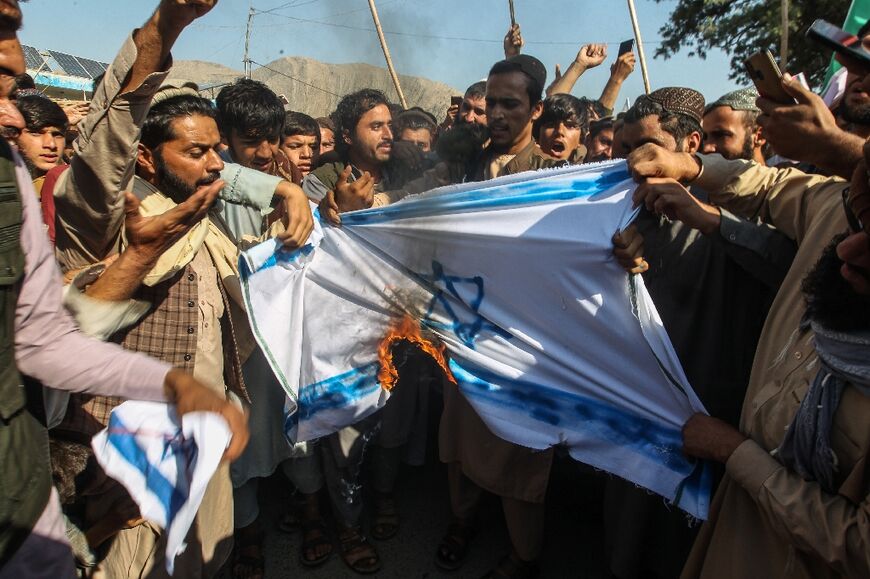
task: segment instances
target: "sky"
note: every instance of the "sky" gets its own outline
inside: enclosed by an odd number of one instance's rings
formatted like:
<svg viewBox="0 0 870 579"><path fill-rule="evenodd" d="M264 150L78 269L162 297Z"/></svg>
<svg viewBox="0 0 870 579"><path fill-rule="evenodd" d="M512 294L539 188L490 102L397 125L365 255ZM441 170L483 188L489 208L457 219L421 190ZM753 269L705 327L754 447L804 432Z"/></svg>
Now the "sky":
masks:
<svg viewBox="0 0 870 579"><path fill-rule="evenodd" d="M244 42L249 5L255 8L249 51L254 68L285 56L303 56L331 63L364 62L384 67L384 60L366 0L220 0L214 9L185 30L172 52L176 60L208 60L243 71ZM442 81L461 91L484 76L493 63L503 57L502 39L510 24L508 0L377 0L379 14L397 72ZM582 43L608 42L608 60L585 74L573 92L579 96L598 96L605 83L620 41L634 37L625 0L515 0L515 12L526 42L523 52L537 57L548 67L548 83L558 62L564 70L572 61ZM159 2L152 0L31 0L23 4L24 26L20 34L21 42L42 49L51 49L110 63L129 32L144 23ZM666 22L677 1L635 0L652 88L667 86L692 86L703 93L709 102L738 86L728 79L729 63L725 53L712 50L706 60L688 56L686 49L670 59L652 58L659 43L659 28ZM621 109L626 97L633 99L644 91L639 65L623 86L617 110Z"/></svg>

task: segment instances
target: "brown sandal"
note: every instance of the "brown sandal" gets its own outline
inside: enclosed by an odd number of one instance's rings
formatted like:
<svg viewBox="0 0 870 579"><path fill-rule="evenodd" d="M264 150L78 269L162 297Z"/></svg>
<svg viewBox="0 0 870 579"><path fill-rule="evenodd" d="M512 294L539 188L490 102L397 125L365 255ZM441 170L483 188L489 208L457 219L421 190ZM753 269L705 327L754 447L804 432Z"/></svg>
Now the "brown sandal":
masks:
<svg viewBox="0 0 870 579"><path fill-rule="evenodd" d="M377 552L373 546L367 542L359 527L349 527L340 531L339 537L342 553L342 557L347 566L356 573L366 575L375 573L379 571L381 567L380 560Z"/></svg>
<svg viewBox="0 0 870 579"><path fill-rule="evenodd" d="M399 515L393 497L384 495L379 497L376 502L376 510L371 531L371 535L376 539L380 541L388 540L396 535L399 529Z"/></svg>
<svg viewBox="0 0 870 579"><path fill-rule="evenodd" d="M300 530L302 523L298 515L295 512L291 511L284 514L280 519L277 526L282 533L293 534Z"/></svg>
<svg viewBox="0 0 870 579"><path fill-rule="evenodd" d="M263 533L256 522L246 527L235 530L235 542L232 560L231 574L234 579L262 579L265 575L265 562L263 552Z"/></svg>
<svg viewBox="0 0 870 579"><path fill-rule="evenodd" d="M536 562L528 562L520 559L512 553L501 560L497 566L488 573L481 578L483 579L535 579L539 573L539 568Z"/></svg>
<svg viewBox="0 0 870 579"><path fill-rule="evenodd" d="M333 551L333 544L328 535L328 531L325 522L321 519L303 522L301 527L302 535L302 542L300 558L301 564L307 567L315 567L321 565L329 559ZM330 548L318 557L317 553L318 547L327 546ZM308 554L314 554L314 557L308 558Z"/></svg>
<svg viewBox="0 0 870 579"><path fill-rule="evenodd" d="M436 566L446 571L454 571L460 568L463 564L467 555L469 545L476 532L474 526L458 519L454 519L449 525L447 531L440 544L436 553L435 562Z"/></svg>

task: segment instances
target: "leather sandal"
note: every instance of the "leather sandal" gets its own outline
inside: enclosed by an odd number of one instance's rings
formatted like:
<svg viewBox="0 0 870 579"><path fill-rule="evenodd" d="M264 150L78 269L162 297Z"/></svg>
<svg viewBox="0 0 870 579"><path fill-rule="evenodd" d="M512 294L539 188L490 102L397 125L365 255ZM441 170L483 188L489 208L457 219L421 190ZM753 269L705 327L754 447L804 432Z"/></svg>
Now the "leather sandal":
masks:
<svg viewBox="0 0 870 579"><path fill-rule="evenodd" d="M301 527L302 535L302 543L300 557L301 564L307 567L316 567L326 562L330 557L333 551L333 544L328 535L328 531L325 522L321 519L303 522ZM316 554L319 547L328 545L329 549L319 556ZM309 558L308 555L314 553L314 558Z"/></svg>
<svg viewBox="0 0 870 579"><path fill-rule="evenodd" d="M521 560L513 553L503 558L495 568L481 578L484 579L535 579L539 573L539 567L535 561L530 562Z"/></svg>
<svg viewBox="0 0 870 579"><path fill-rule="evenodd" d="M474 526L458 519L454 519L449 525L446 533L438 547L435 558L435 563L440 569L448 571L454 571L460 568L465 561L470 543L476 533Z"/></svg>
<svg viewBox="0 0 870 579"><path fill-rule="evenodd" d="M379 557L377 552L374 548L366 539L358 527L351 527L340 530L339 537L343 560L351 570L357 573L366 575L375 573L380 570L381 566Z"/></svg>
<svg viewBox="0 0 870 579"><path fill-rule="evenodd" d="M376 502L376 511L371 530L371 535L376 539L380 541L387 540L395 536L399 529L399 515L396 506L395 501L392 496L380 496Z"/></svg>
<svg viewBox="0 0 870 579"><path fill-rule="evenodd" d="M232 559L231 574L234 579L262 579L265 574L265 562L263 552L263 534L257 522L235 531L235 542Z"/></svg>

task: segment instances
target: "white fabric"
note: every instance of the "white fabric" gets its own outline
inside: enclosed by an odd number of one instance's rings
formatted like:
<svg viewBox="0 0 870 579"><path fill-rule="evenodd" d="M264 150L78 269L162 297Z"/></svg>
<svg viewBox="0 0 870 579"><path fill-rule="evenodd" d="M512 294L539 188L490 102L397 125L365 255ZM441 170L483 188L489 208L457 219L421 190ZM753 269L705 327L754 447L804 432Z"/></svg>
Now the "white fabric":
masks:
<svg viewBox="0 0 870 579"><path fill-rule="evenodd" d="M845 92L847 76L848 72L846 68L841 68L832 76L822 96L823 100L828 107L833 107L840 104L839 103L842 97Z"/></svg>
<svg viewBox="0 0 870 579"><path fill-rule="evenodd" d="M193 412L186 415L180 425L174 407L163 403L126 401L112 411L108 427L93 437L92 444L97 460L107 474L121 483L139 507L141 516L167 531L166 558L167 572L172 575L176 556L185 550L184 540L199 508L207 486L215 472L231 438L231 433L223 417L212 412Z"/></svg>
<svg viewBox="0 0 870 579"><path fill-rule="evenodd" d="M343 214L341 228L324 225L304 251L286 255L273 241L242 255L240 270L253 329L288 396L286 430L291 440L309 440L331 433L376 411L390 395L379 386L377 348L391 326L408 315L434 340L447 346L451 369L460 389L495 434L516 444L541 449L564 443L574 458L616 474L663 495L694 516L706 518L709 493L708 470L682 456L681 426L692 413L704 410L686 379L640 276L629 277L612 257L611 236L635 218L630 199L634 186L622 161L517 175L436 190L384 207Z"/></svg>
<svg viewBox="0 0 870 579"><path fill-rule="evenodd" d="M150 310L151 303L141 300L108 301L89 297L85 292L85 288L96 281L106 271L106 263L98 263L79 272L70 284L64 285L63 296L63 303L73 316L80 329L88 335L104 341L116 333L135 324Z"/></svg>

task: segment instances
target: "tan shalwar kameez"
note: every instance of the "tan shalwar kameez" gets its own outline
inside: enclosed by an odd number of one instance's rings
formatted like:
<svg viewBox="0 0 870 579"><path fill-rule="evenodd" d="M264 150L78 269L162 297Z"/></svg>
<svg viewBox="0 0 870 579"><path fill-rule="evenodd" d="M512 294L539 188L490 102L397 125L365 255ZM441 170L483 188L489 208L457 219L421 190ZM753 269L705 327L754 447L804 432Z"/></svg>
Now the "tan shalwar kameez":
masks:
<svg viewBox="0 0 870 579"><path fill-rule="evenodd" d="M825 493L815 481L806 481L780 464L769 452L778 447L820 365L812 344L812 331L798 329L805 308L799 285L834 235L846 231L847 226L840 194L848 184L840 179L805 174L795 169L779 170L744 161L727 161L717 155L702 156L703 172L695 184L711 192L711 200L744 217L759 216L798 243L798 253L773 304L760 339L741 416L740 430L750 438L733 453L726 465L727 473L713 501L709 520L704 525L681 576L685 578L798 579L870 576L870 471L866 460L870 444L870 399L847 387L834 420L831 441L838 467L836 475L837 494Z"/></svg>
<svg viewBox="0 0 870 579"><path fill-rule="evenodd" d="M486 490L501 497L507 525L513 546L523 560L531 561L537 559L542 549L544 520L544 502L553 456L553 449L535 450L508 442L493 434L454 384L447 382L444 386L444 406L439 433L440 459L448 465L448 478L453 516L468 521L472 518L482 491ZM484 152L470 178L483 179L553 166L562 163L547 156L532 142L513 157L498 157Z"/></svg>
<svg viewBox="0 0 870 579"><path fill-rule="evenodd" d="M122 47L93 98L91 112L80 126L80 135L75 144L76 156L70 169L59 179L55 191L57 211L57 256L62 268L66 270L87 266L117 252L124 216L124 191L129 189L133 178L139 133L153 96L167 76L167 72L156 72L148 76L141 85L121 94L121 88L138 54L131 35ZM231 552L233 524L232 493L228 465L223 464L218 470L209 485L194 524L187 538L189 548L176 560L175 575L181 577L214 577ZM224 348L221 337L221 323L228 323L219 285L218 272L204 247L190 264L197 288L198 304L192 304L198 312L198 327L190 327L197 337L193 371L196 377L223 394L226 389L224 374ZM115 537L107 555L94 572L94 577L160 577L166 574L160 530L148 522L122 532ZM163 69L167 71L171 65L170 58Z"/></svg>

